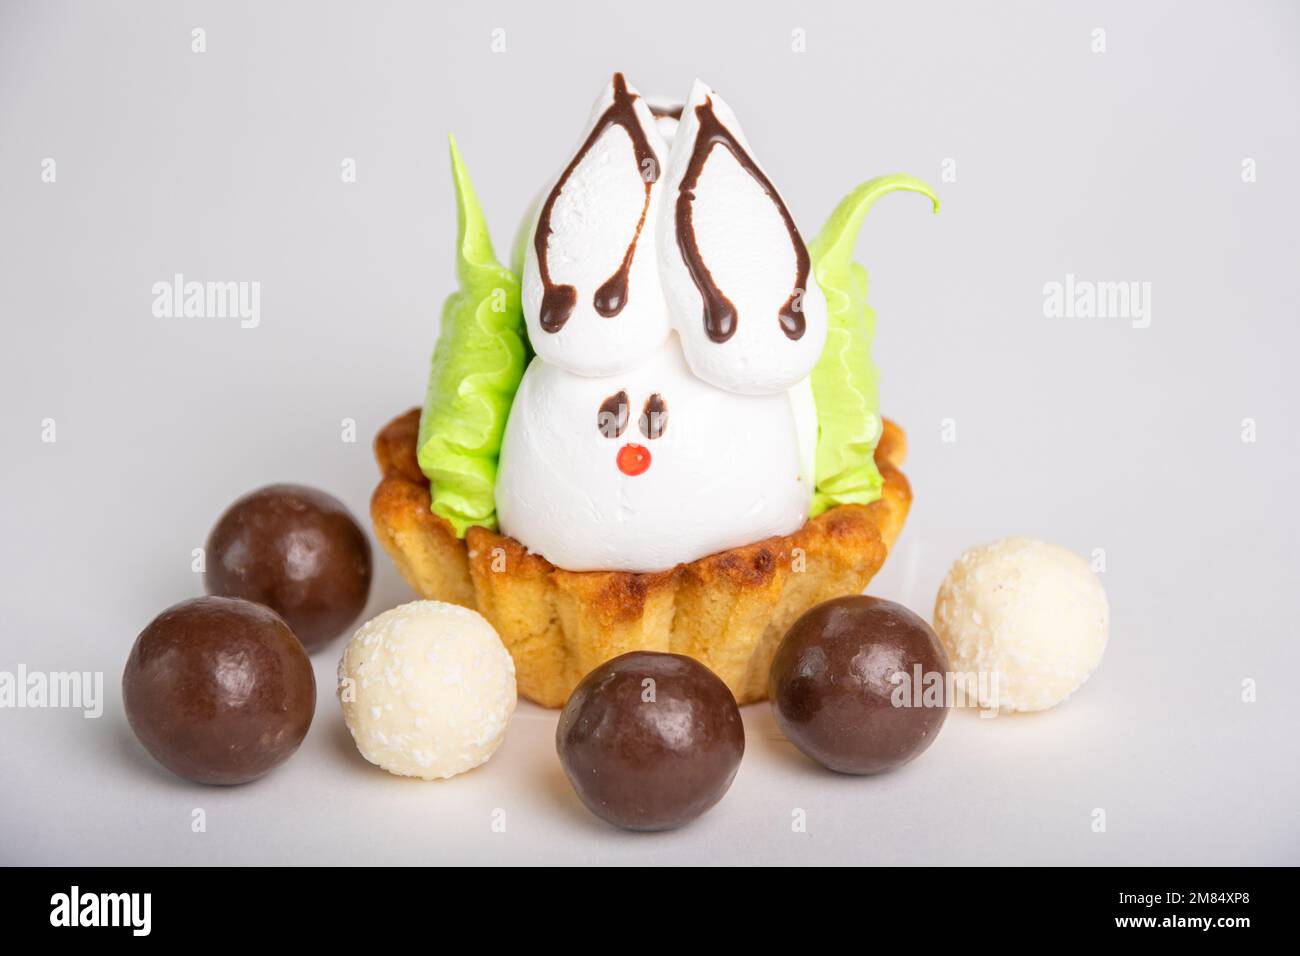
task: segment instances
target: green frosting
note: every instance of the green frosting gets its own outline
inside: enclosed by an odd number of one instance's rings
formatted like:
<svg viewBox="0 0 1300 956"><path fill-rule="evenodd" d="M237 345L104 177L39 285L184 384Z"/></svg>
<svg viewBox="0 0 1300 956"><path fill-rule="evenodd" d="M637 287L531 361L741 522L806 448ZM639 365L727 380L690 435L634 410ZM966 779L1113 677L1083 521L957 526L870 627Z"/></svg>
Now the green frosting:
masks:
<svg viewBox="0 0 1300 956"><path fill-rule="evenodd" d="M928 195L937 214L939 203L932 190L925 183L901 173L864 182L842 201L809 247L815 277L828 302L828 330L825 348L810 377L819 421L815 465L816 481L811 513L813 517L839 504L867 504L879 498L883 481L873 459L882 428L878 396L878 372L870 356L876 317L867 303L867 272L852 260L855 244L866 213L880 196L899 189Z"/></svg>
<svg viewBox="0 0 1300 956"><path fill-rule="evenodd" d="M450 143L452 173L456 189L458 212L457 273L460 289L449 296L443 307L439 339L435 347L418 437L418 463L431 483L433 512L449 521L461 537L472 524L496 529L495 486L498 458L508 414L525 367L526 336L518 277L496 260L481 208L453 138Z"/></svg>

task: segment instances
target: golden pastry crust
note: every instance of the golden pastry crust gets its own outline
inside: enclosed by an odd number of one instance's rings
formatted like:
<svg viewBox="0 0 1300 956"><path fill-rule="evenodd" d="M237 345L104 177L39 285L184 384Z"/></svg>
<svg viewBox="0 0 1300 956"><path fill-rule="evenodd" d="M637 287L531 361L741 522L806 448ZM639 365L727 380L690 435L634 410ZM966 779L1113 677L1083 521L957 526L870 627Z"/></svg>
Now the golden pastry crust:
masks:
<svg viewBox="0 0 1300 956"><path fill-rule="evenodd" d="M867 506L842 505L809 520L797 532L721 552L663 572L644 574L618 571L570 572L557 568L513 539L476 526L458 540L450 524L431 511L429 485L415 458L420 409L413 409L389 423L376 437L375 452L383 477L372 497L371 514L377 536L404 578L421 596L477 609L495 627L515 661L519 693L546 707L561 707L576 684L596 665L627 651L645 649L688 654L703 662L728 684L741 705L766 698L769 662L788 626L808 608L829 598L862 592L881 566L902 528L911 502L911 488L899 468L906 455L906 440L900 428L886 420L875 458L885 481L881 499Z"/></svg>

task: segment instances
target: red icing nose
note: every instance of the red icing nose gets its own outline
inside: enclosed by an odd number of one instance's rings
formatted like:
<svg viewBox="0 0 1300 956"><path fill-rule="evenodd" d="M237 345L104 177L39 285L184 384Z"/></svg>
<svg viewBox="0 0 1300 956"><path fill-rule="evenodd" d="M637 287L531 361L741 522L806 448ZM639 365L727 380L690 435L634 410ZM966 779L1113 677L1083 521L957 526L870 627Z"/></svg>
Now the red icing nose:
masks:
<svg viewBox="0 0 1300 956"><path fill-rule="evenodd" d="M650 467L651 455L648 449L641 445L635 444L626 444L619 449L616 460L618 468L625 474L629 476L641 475Z"/></svg>

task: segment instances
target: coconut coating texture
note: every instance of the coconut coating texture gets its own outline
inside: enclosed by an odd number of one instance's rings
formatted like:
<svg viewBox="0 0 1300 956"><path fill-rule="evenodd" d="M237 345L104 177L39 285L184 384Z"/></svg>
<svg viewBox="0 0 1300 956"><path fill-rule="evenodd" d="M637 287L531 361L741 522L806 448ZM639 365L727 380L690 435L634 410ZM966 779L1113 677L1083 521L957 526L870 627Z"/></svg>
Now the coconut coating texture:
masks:
<svg viewBox="0 0 1300 956"><path fill-rule="evenodd" d="M1085 682L1101 660L1108 639L1109 611L1104 588L1085 560L1064 548L1028 538L1009 538L969 549L953 565L940 588L934 612L935 631L943 643L954 671L997 675L997 683L981 682L980 706L1010 711L1046 710L1064 701Z"/></svg>
<svg viewBox="0 0 1300 956"><path fill-rule="evenodd" d="M431 779L452 777L485 763L500 745L517 701L514 664L495 631L482 616L467 608L435 601L415 601L389 610L363 625L349 641L339 665L339 694L345 721L363 757L393 774Z"/></svg>

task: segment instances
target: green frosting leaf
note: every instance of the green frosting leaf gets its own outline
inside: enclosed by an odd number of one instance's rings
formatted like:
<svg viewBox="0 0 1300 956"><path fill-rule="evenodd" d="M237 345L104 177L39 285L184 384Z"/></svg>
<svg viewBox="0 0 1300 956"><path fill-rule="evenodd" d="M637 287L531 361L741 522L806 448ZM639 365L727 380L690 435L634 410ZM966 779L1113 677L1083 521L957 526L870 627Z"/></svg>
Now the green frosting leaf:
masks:
<svg viewBox="0 0 1300 956"><path fill-rule="evenodd" d="M873 459L882 428L878 395L878 372L870 356L876 317L867 303L868 273L851 259L865 214L882 195L901 189L929 196L937 214L939 201L927 184L901 173L864 182L842 201L809 247L815 277L828 302L828 333L825 347L811 377L819 429L815 463L815 491L810 515L815 516L841 503L867 504L879 498L883 481Z"/></svg>
<svg viewBox="0 0 1300 956"><path fill-rule="evenodd" d="M495 489L498 458L508 414L524 370L526 334L521 303L519 278L496 260L483 213L454 140L450 140L451 164L457 195L458 217L457 272L460 288L443 305L440 335L433 354L427 392L419 429L418 465L431 482L433 512L449 521L461 538L472 524L496 529Z"/></svg>

